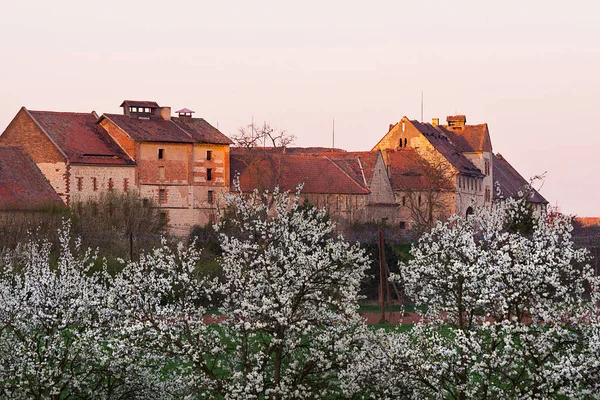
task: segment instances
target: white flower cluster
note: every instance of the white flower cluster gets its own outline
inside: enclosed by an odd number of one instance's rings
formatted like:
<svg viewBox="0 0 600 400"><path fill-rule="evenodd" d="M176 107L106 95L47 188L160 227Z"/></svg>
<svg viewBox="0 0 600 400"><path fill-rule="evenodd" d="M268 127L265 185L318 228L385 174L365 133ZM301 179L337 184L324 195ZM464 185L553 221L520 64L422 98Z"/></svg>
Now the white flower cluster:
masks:
<svg viewBox="0 0 600 400"><path fill-rule="evenodd" d="M487 210L483 209L466 219L455 217L438 225L422 237L412 250L413 259L401 265L398 280L402 282L405 292L424 311L420 323L408 335L412 344L405 355L411 365L407 378L414 398L597 398L600 394L597 379L600 356L598 349L598 311L586 292L595 284L590 266L585 264L587 251L574 248L570 233L572 228L568 217L557 215L533 214L533 227L530 233L514 229L528 210L524 199L507 199L504 203Z"/></svg>
<svg viewBox="0 0 600 400"><path fill-rule="evenodd" d="M120 271L110 275L92 251L83 252L71 241L67 224L60 235L60 258L53 260L49 243L30 243L24 257L9 257L0 271L0 398L64 398L307 399L343 399L600 398L600 349L600 283L593 277L584 252L573 247L568 217L535 215L529 224L522 216L528 209L522 200L507 199L501 207L479 211L465 220L457 217L439 224L413 247L411 260L401 265L398 280L422 314L421 322L409 329L369 330L357 313L358 290L369 261L362 249L334 235L334 226L323 212L297 204L299 197L277 192L227 195L228 225L219 226L222 255L223 280L206 279L199 269L199 254L193 247L172 249L166 243L136 261L124 262ZM207 312L218 300L220 315Z"/></svg>

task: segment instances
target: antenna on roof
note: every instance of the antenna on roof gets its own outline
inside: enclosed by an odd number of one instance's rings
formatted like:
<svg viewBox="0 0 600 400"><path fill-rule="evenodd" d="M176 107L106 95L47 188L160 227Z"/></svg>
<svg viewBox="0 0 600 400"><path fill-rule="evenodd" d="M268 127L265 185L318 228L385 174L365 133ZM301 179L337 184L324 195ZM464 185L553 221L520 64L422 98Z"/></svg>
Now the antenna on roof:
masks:
<svg viewBox="0 0 600 400"><path fill-rule="evenodd" d="M332 150L336 149L335 148L335 120L333 117L332 122Z"/></svg>
<svg viewBox="0 0 600 400"><path fill-rule="evenodd" d="M424 106L423 95L423 91L421 91L421 121L422 123L424 119L423 118L423 110Z"/></svg>

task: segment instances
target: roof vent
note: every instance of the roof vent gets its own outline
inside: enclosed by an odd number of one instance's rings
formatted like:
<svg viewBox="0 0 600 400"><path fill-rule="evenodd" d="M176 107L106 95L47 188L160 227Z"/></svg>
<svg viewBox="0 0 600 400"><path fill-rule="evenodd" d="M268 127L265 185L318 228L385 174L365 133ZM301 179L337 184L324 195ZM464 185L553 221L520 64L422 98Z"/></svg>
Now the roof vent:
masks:
<svg viewBox="0 0 600 400"><path fill-rule="evenodd" d="M186 108L184 108L177 111L175 112L178 114L179 118L182 122L191 122L192 118L192 114L196 112Z"/></svg>
<svg viewBox="0 0 600 400"><path fill-rule="evenodd" d="M449 128L456 129L461 129L465 127L466 121L466 116L464 115L457 115L453 116L448 116L446 119Z"/></svg>
<svg viewBox="0 0 600 400"><path fill-rule="evenodd" d="M121 105L123 108L124 115L140 117L140 116L144 117L156 115L156 111L159 107L156 102L149 101L145 101L125 100Z"/></svg>
<svg viewBox="0 0 600 400"><path fill-rule="evenodd" d="M439 125L439 118L432 118L432 126L434 126L434 127Z"/></svg>

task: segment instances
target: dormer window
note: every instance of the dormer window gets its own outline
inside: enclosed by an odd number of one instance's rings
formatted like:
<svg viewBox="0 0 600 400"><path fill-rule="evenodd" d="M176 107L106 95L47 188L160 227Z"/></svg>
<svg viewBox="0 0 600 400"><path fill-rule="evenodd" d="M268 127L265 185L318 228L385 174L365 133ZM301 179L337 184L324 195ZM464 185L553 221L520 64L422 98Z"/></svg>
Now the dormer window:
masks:
<svg viewBox="0 0 600 400"><path fill-rule="evenodd" d="M126 100L120 105L123 107L125 115L134 115L137 117L149 117L157 114L156 111L160 108L156 102L148 101L140 101Z"/></svg>

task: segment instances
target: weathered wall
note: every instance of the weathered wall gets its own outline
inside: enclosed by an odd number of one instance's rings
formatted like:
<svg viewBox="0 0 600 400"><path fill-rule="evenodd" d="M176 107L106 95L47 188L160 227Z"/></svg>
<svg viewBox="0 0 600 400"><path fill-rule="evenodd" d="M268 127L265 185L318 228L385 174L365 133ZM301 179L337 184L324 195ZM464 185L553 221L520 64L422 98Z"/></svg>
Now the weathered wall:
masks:
<svg viewBox="0 0 600 400"><path fill-rule="evenodd" d="M185 185L189 184L189 161L191 157L191 144L167 143L140 143L139 150L139 157L135 160L138 164L140 185L149 184L155 185L162 184L178 184ZM159 150L162 150L162 159L159 159ZM160 168L162 168L164 175L161 176Z"/></svg>
<svg viewBox="0 0 600 400"><path fill-rule="evenodd" d="M123 167L124 166L76 165L70 165L70 187L73 201L85 201L98 196L102 193L111 190L110 186L112 181L112 190L119 191L123 191L136 189L135 182L135 167L131 166Z"/></svg>
<svg viewBox="0 0 600 400"><path fill-rule="evenodd" d="M219 186L228 188L230 184L229 179L230 174L229 167L230 162L229 157L230 154L228 145L194 144L193 147L193 184L203 186ZM207 169L212 169L212 181L207 180ZM208 150L212 152L210 161L206 158Z"/></svg>
<svg viewBox="0 0 600 400"><path fill-rule="evenodd" d="M368 196L368 204L394 204L395 200L394 195L388 175L386 166L380 152L374 168L373 177L369 183L369 187L371 192Z"/></svg>
<svg viewBox="0 0 600 400"><path fill-rule="evenodd" d="M126 153L135 161L137 157L137 148L136 143L117 126L107 119L103 119L100 123L101 126Z"/></svg>

